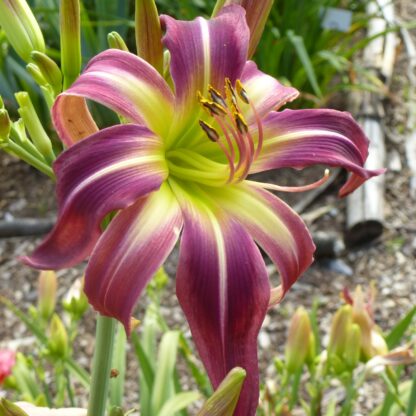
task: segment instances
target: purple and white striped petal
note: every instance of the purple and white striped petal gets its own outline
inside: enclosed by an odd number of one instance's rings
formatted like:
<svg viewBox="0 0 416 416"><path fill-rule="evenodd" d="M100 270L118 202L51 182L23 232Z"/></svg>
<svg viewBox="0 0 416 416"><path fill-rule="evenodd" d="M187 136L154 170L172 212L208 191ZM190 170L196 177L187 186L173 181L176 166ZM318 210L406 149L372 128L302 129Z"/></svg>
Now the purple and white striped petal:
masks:
<svg viewBox="0 0 416 416"><path fill-rule="evenodd" d="M83 131L83 126L78 123L77 117L73 117L70 111L72 102L70 98L79 97L90 99L107 106L133 123L145 125L158 134L162 136L166 135L169 130L173 115L174 96L167 83L153 67L142 59L128 52L114 49L110 49L99 54L90 61L84 71L72 86L58 97L52 110L54 124L63 142L69 147L77 138L76 134L77 129ZM85 134L80 136L85 138Z"/></svg>
<svg viewBox="0 0 416 416"><path fill-rule="evenodd" d="M346 196L368 179L384 172L384 170L368 170L363 167L368 154L368 140L362 130L349 113L332 110L285 110L281 112L273 112L263 121L264 145L259 157L253 164L250 173L285 167L302 168L317 164L342 167L353 173L339 192L339 196Z"/></svg>
<svg viewBox="0 0 416 416"><path fill-rule="evenodd" d="M161 140L145 127L134 125L120 125L102 130L68 149L54 162L54 168L57 178L58 218L57 223L51 232L31 256L23 258L24 262L33 267L43 269L57 269L72 266L80 262L90 254L101 233L100 225L105 215L115 210L125 208L133 203L139 198L158 189L168 174Z"/></svg>
<svg viewBox="0 0 416 416"><path fill-rule="evenodd" d="M167 16L161 16L162 25L166 28L166 34L163 39L163 43L171 53L171 73L175 86L179 115L178 121L181 126L187 123L190 118L196 114L200 109L197 99L197 91L206 96L209 83L220 91L224 91L225 78L228 77L234 83L236 79L240 77L247 58L248 43L250 34L245 18L245 12L243 8L234 5L223 9L217 18L209 20L199 17L193 21L179 21Z"/></svg>
<svg viewBox="0 0 416 416"><path fill-rule="evenodd" d="M274 78L258 70L257 65L252 61L248 61L245 66L241 77L241 81L249 99L254 106L258 116L261 119L267 115L271 110L277 110L286 104L292 101L298 97L299 93L295 88L285 86L281 84ZM249 125L256 122L254 115L250 107L248 106L245 108L241 108Z"/></svg>
<svg viewBox="0 0 416 416"><path fill-rule="evenodd" d="M182 214L175 197L167 184L163 184L158 191L140 199L133 205L120 212L113 220L98 242L93 252L86 270L85 291L92 306L102 314L116 318L123 323L128 333L133 308L139 296L149 280L161 266L173 248L179 236L182 225Z"/></svg>
<svg viewBox="0 0 416 416"><path fill-rule="evenodd" d="M289 289L312 263L315 247L309 232L300 216L281 200L269 192L255 185L255 182L243 182L237 185L230 186L225 189L216 189L212 191L217 201L232 217L238 221L270 257L280 273L281 285L272 291L271 305L278 303Z"/></svg>
<svg viewBox="0 0 416 416"><path fill-rule="evenodd" d="M257 355L257 336L266 313L270 295L270 286L264 262L257 247L250 236L239 223L218 208L210 208L198 198L192 204L191 195L184 200L180 199L184 216L184 227L181 242L179 263L177 273L177 297L189 323L195 344L213 385L215 389L231 369L237 366L244 368L248 373L234 415L253 415L258 404L259 381Z"/></svg>

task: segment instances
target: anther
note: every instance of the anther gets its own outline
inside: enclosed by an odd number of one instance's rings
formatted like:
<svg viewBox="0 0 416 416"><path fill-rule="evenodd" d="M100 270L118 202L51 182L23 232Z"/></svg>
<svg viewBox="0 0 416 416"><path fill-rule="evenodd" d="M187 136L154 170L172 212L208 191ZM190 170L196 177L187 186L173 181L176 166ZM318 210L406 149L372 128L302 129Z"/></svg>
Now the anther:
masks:
<svg viewBox="0 0 416 416"><path fill-rule="evenodd" d="M210 85L209 84L208 89L209 93L211 97L212 101L225 108L226 107L226 103L222 96L220 92Z"/></svg>
<svg viewBox="0 0 416 416"><path fill-rule="evenodd" d="M220 137L216 130L211 126L207 123L202 120L199 120L199 123L201 127L211 141L216 142L218 141Z"/></svg>
<svg viewBox="0 0 416 416"><path fill-rule="evenodd" d="M237 106L237 101L234 89L233 88L232 84L229 78L226 78L225 81L225 88L227 99L230 105L234 110Z"/></svg>
<svg viewBox="0 0 416 416"><path fill-rule="evenodd" d="M241 113L237 112L234 112L234 118L238 131L242 134L246 134L248 131L248 126Z"/></svg>
<svg viewBox="0 0 416 416"><path fill-rule="evenodd" d="M244 103L249 104L249 101L248 96L240 80L238 79L237 78L236 85L236 90L238 95Z"/></svg>

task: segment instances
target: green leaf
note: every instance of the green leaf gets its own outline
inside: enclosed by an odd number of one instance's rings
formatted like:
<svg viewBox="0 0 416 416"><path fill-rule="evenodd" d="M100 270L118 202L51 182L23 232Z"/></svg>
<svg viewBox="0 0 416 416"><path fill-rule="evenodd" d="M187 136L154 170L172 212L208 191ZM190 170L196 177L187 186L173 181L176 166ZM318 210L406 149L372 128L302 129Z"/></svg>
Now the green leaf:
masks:
<svg viewBox="0 0 416 416"><path fill-rule="evenodd" d="M140 365L140 371L146 384L149 391L152 391L154 380L154 370L146 354L136 333L132 333L131 337L135 350L136 355Z"/></svg>
<svg viewBox="0 0 416 416"><path fill-rule="evenodd" d="M402 320L398 322L395 326L385 338L387 344L389 349L392 349L399 345L405 333L411 324L416 314L416 306L410 310Z"/></svg>
<svg viewBox="0 0 416 416"><path fill-rule="evenodd" d="M412 384L408 405L406 416L415 416L416 414L416 371L414 371Z"/></svg>
<svg viewBox="0 0 416 416"><path fill-rule="evenodd" d="M294 47L299 59L301 62L305 71L309 81L315 93L319 98L323 97L312 63L307 50L304 43L304 39L300 36L296 35L291 29L286 32L288 38Z"/></svg>
<svg viewBox="0 0 416 416"><path fill-rule="evenodd" d="M154 382L151 403L152 415L156 415L162 407L165 402L170 398L173 390L173 377L176 361L179 337L179 332L175 331L169 331L164 334L159 347L157 365Z"/></svg>
<svg viewBox="0 0 416 416"><path fill-rule="evenodd" d="M200 398L200 394L197 392L181 392L172 397L167 401L165 403L162 408L158 414L158 416L171 416L185 408Z"/></svg>

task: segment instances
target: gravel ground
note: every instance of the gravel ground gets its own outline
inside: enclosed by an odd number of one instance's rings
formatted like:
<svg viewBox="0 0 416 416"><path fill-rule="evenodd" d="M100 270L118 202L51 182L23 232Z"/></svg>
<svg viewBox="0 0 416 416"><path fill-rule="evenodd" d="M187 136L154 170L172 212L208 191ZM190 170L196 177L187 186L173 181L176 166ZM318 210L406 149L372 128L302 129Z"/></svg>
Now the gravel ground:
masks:
<svg viewBox="0 0 416 416"><path fill-rule="evenodd" d="M416 292L416 229L415 200L410 199L409 188L410 173L406 161L404 147L406 132L407 108L402 98L408 87L406 72L407 61L403 48L399 49L390 100L385 103L386 114L385 125L389 138L386 144L388 155L398 155L401 167L399 171L389 170L386 174L385 210L386 228L381 238L365 246L349 250L342 255L338 262L323 261L315 263L291 290L281 305L269 312L259 338L262 380L271 376L272 357L282 353L288 319L299 304L309 308L315 298L322 304L319 311L319 323L322 334L327 333L331 315L341 303L338 295L345 285L351 288L358 284L366 286L374 279L379 291L375 313L376 323L387 332L414 304ZM55 213L54 186L50 181L26 165L13 159L4 153L0 153L0 219L27 217L51 217ZM41 239L34 237L0 238L0 292L21 307L26 308L36 300L37 272L19 264L17 257L30 252ZM309 227L314 231L328 231L342 234L345 226L345 202L336 198L336 186L332 186L308 208L308 213L323 205L331 207L326 214L315 220ZM0 306L0 346L13 344L14 340L22 340L30 335L23 325L10 313ZM75 346L81 364L88 368L88 357L93 353L93 339L94 315L91 310L83 320L82 335ZM172 279L163 303L162 312L172 326L187 329L174 295L174 283ZM382 400L384 393L382 386L376 382L367 385L361 397L357 413L365 415ZM280 184L293 183L310 179L309 173L285 172L270 176ZM60 295L64 294L74 279L82 274L82 266L76 269L60 271ZM133 405L137 399L136 375L137 367L133 360L129 360L129 379L127 389L129 393L129 404ZM410 1L402 0L397 2L397 11L402 18L408 21L416 19L416 5ZM166 266L170 275L174 276L176 251ZM277 279L276 273L271 265L272 279ZM300 196L293 197L289 202L295 204ZM143 309L143 305L136 315L140 317ZM412 34L416 40L416 30Z"/></svg>

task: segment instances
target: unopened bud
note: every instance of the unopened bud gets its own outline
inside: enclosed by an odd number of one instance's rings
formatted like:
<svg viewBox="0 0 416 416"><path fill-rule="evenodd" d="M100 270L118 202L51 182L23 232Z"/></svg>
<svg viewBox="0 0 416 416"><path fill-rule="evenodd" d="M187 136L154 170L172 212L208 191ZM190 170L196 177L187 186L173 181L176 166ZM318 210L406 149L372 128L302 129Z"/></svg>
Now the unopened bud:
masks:
<svg viewBox="0 0 416 416"><path fill-rule="evenodd" d="M28 416L28 414L18 406L15 404L1 397L0 402L0 415L3 416Z"/></svg>
<svg viewBox="0 0 416 416"><path fill-rule="evenodd" d="M45 45L43 36L39 26L29 6L25 0L2 0L0 3L0 25L5 32L8 40L18 55L26 62L30 61L32 51L37 50L43 52L45 51Z"/></svg>
<svg viewBox="0 0 416 416"><path fill-rule="evenodd" d="M345 350L345 348L348 337L349 330L352 324L352 309L350 305L344 305L336 312L332 320L330 335L330 339L328 349L329 354L334 354L338 356L338 357L342 357Z"/></svg>
<svg viewBox="0 0 416 416"><path fill-rule="evenodd" d="M155 0L135 0L135 18L137 54L153 66L159 73L163 75L163 56L162 33L158 12Z"/></svg>
<svg viewBox="0 0 416 416"><path fill-rule="evenodd" d="M109 412L109 416L124 416L125 414L122 408L118 406L115 406L111 408Z"/></svg>
<svg viewBox="0 0 416 416"><path fill-rule="evenodd" d="M0 141L3 140L7 140L11 129L11 123L7 110L3 109L0 109Z"/></svg>
<svg viewBox="0 0 416 416"><path fill-rule="evenodd" d="M23 120L24 124L28 131L33 142L38 150L49 163L52 163L55 158L52 147L51 141L46 132L38 116L28 93L23 91L14 94L19 105L18 111Z"/></svg>
<svg viewBox="0 0 416 416"><path fill-rule="evenodd" d="M36 64L32 63L29 63L26 67L27 70L32 77L38 85L42 86L47 85L47 81L46 80L42 74L39 68Z"/></svg>
<svg viewBox="0 0 416 416"><path fill-rule="evenodd" d="M55 271L41 271L39 275L38 284L38 310L40 315L44 320L48 320L51 316L54 311L56 302L57 283L57 279Z"/></svg>
<svg viewBox="0 0 416 416"><path fill-rule="evenodd" d="M115 31L111 32L107 35L107 40L110 47L110 48L122 50L128 52L128 48L125 42L119 33Z"/></svg>
<svg viewBox="0 0 416 416"><path fill-rule="evenodd" d="M243 383L246 376L246 372L243 368L236 367L230 371L218 387L212 396L206 401L198 415L199 416L207 416L230 415L234 414L234 411L238 402Z"/></svg>
<svg viewBox="0 0 416 416"><path fill-rule="evenodd" d="M77 278L74 282L67 293L62 302L63 308L69 313L70 313L75 320L79 320L81 318L88 308L88 300L84 292L84 282L83 278Z"/></svg>
<svg viewBox="0 0 416 416"><path fill-rule="evenodd" d="M307 312L303 307L299 307L293 316L289 327L288 336L285 353L286 361L286 366L289 373L294 373L301 369L306 361L311 351L311 343L315 339L311 337L312 331L310 320Z"/></svg>
<svg viewBox="0 0 416 416"><path fill-rule="evenodd" d="M61 66L64 77L64 89L66 89L73 83L80 73L82 61L81 52L81 40L80 27L81 23L80 10L80 0L60 0L60 22L61 44Z"/></svg>
<svg viewBox="0 0 416 416"><path fill-rule="evenodd" d="M58 95L62 90L62 75L61 71L56 63L44 53L35 51L31 55L32 59L39 69L46 82L51 86L55 94Z"/></svg>
<svg viewBox="0 0 416 416"><path fill-rule="evenodd" d="M67 332L61 320L58 315L54 314L52 318L49 330L49 336L48 349L51 355L56 358L65 358L68 353L68 337Z"/></svg>
<svg viewBox="0 0 416 416"><path fill-rule="evenodd" d="M357 365L359 363L361 351L361 332L360 327L356 324L352 324L348 331L347 340L344 353L344 357L347 365L350 370L353 370Z"/></svg>

